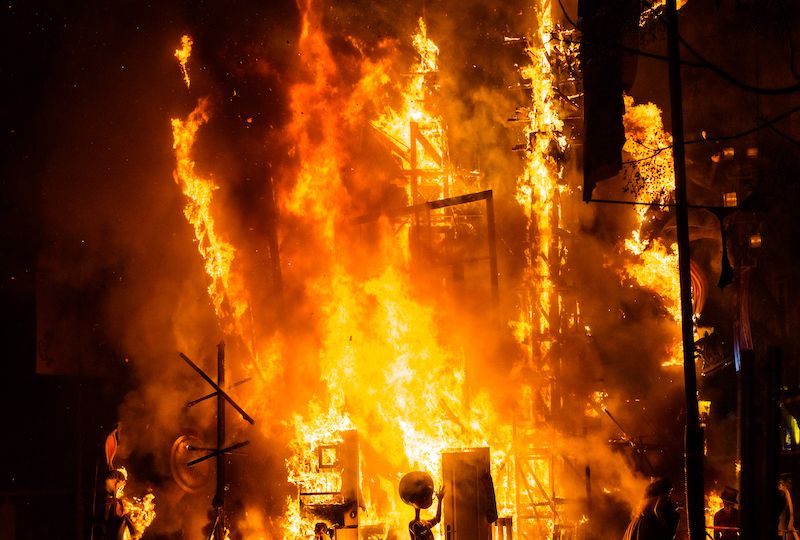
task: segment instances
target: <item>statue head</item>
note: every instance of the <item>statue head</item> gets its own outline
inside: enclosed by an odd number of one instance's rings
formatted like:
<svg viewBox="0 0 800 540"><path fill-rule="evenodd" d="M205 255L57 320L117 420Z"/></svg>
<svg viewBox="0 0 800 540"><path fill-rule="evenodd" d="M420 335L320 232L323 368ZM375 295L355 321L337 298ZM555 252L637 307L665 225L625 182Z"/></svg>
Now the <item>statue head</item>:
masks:
<svg viewBox="0 0 800 540"><path fill-rule="evenodd" d="M407 504L419 509L424 509L428 508L433 504L434 486L433 479L429 473L421 471L414 471L406 474L401 478L399 486L399 493L402 500Z"/></svg>

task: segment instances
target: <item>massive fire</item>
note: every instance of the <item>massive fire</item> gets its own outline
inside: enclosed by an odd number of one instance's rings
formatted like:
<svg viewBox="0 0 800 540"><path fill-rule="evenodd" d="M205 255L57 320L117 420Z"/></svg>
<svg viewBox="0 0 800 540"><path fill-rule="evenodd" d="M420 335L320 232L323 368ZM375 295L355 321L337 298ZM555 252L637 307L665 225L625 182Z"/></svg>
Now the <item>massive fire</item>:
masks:
<svg viewBox="0 0 800 540"><path fill-rule="evenodd" d="M565 179L564 156L569 147L560 111L553 65L561 54L551 42L555 26L549 1L535 2L536 28L525 49L531 64L521 70L531 89L526 118L526 149L523 168L515 184L516 199L528 223L523 283L512 312L500 326L524 353L514 360L512 371L520 375L512 405L500 413L496 400L472 377L468 348L446 333L454 317L450 298L425 297L415 275L442 281L428 265L419 235L424 222L452 233L461 221L473 232L474 213L433 214L429 203L474 191L481 174L459 170L450 163L446 124L435 106L439 50L421 17L411 40L416 57L399 82L391 51L398 45L386 39L380 46L386 54L370 57L356 37L346 43L355 60L345 74L330 48L319 8L311 0L300 2L301 28L298 46L302 75L288 90L290 119L286 128L293 174L277 186L275 196L282 218L291 224L282 231L282 268L297 297L312 308L303 323L309 327L299 340L310 343L307 399L286 422L290 434L284 477L293 488L280 518L269 518L256 503L246 503L240 528L250 536L294 538L311 538L318 522L344 531L355 526L366 537L383 537L402 528L410 512L398 497L397 484L404 471L427 470L439 484L446 452L490 448L494 500L502 524L517 515L515 537L550 538L556 529L580 528L588 518L579 514L568 525L563 508L565 490L557 476L555 453L569 444L547 420L564 399L552 390L560 365L562 333L592 334L580 320L580 304L562 297L563 270L569 255L561 199L576 195ZM251 357L245 364L262 368L269 356L270 375L257 382L255 394L277 393L277 360L297 337L279 330L256 346L248 292L237 249L219 226L213 195L219 184L195 165L199 131L210 121L210 101L202 98L188 117L172 119L175 179L186 197L185 217L192 226L208 279L208 293L223 334L241 340ZM395 183L401 185L404 197L380 202L387 214L409 206L398 215L367 218L355 193L363 194L371 173L354 156L352 140L365 124L396 159ZM641 236L647 212L641 211L639 227L625 245L640 262L625 269L629 277L667 299L671 315L678 320L674 251ZM625 149L636 158L670 143L653 109L628 105L629 144ZM667 152L641 161L642 196L666 202L671 179ZM594 389L580 396L579 415L597 419L609 394ZM175 54L188 88L187 63L193 41L186 35ZM354 231L358 227L370 227L370 235ZM344 523L333 514L345 508Z"/></svg>
<svg viewBox="0 0 800 540"><path fill-rule="evenodd" d="M436 313L415 299L409 279L407 257L376 255L375 271L365 279L354 274L343 255L331 252L322 259L328 270L308 287L321 316L320 370L327 394L294 418L293 457L287 461L288 478L300 491L300 500L290 499L283 529L285 538L309 537L319 517L298 514L298 502L307 508L319 504L342 504L346 486L343 471L324 466L319 447L334 449L342 443L343 433L354 429L385 462L378 471L369 462L362 465L359 501L361 507L360 526L381 531L399 526L403 510L395 489L400 473L410 468L430 471L436 478L441 467L441 454L444 449L489 446L500 455L509 448L509 431L488 420L496 418L487 400L479 394L466 401L464 362L443 344L436 327ZM354 100L369 96L358 95L334 104L327 88L335 76L317 16L306 6L300 46L309 62L310 82L294 87L296 151L301 160L296 186L284 201L286 210L319 220L317 228L324 243L334 242L338 216L346 211L346 199L340 195L344 152L338 145L336 135L345 125ZM441 169L443 154L441 120L426 110L427 76L435 72L437 48L427 37L423 20L413 41L420 59L412 68L399 110L389 109L371 124L396 145L396 151L412 169ZM365 91L377 83L388 84L381 64L363 64L362 78L355 87ZM422 137L429 141L425 158L412 149ZM315 129L329 134L320 140L309 140L312 121ZM419 200L412 187L407 187L408 201ZM400 225L401 234L409 235L408 224ZM343 111L342 116L329 114L331 110ZM441 187L436 198L447 192Z"/></svg>
<svg viewBox="0 0 800 540"><path fill-rule="evenodd" d="M527 116L526 135L528 139L524 171L517 181L517 199L528 220L528 245L525 252L526 263L525 290L519 302L519 315L511 324L515 334L528 353L521 363L535 375L527 384L521 402L523 410L535 411L533 417L543 414L542 407L551 414L560 404L553 402L552 385L548 382L558 369L552 348L563 330L561 320L570 317L568 304L562 301L556 285L568 254L559 230L562 226L561 194L567 189L563 181L564 167L559 155L566 151L567 145L554 88L556 82L551 61L558 56L552 48L553 19L550 2L537 2L535 12L537 25L526 50L531 63L522 70L522 76L531 86L531 104ZM533 429L525 425L531 421L522 415L516 443L517 490L517 511L522 531L527 529L543 538L552 536L559 510L555 501L563 487L556 486L553 456L556 433L541 425ZM526 514L536 518L526 522L521 516ZM538 446L530 459L525 455Z"/></svg>

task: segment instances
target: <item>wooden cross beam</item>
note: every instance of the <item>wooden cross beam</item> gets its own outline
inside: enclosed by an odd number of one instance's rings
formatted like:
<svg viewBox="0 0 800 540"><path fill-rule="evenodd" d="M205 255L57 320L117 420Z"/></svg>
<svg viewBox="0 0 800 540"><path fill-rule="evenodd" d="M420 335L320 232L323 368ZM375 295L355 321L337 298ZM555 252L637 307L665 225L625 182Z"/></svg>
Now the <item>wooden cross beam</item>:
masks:
<svg viewBox="0 0 800 540"><path fill-rule="evenodd" d="M210 386L215 389L215 395L221 395L233 408L239 412L243 419L251 424L255 423L253 418L248 415L221 387L210 378L205 372L183 353L179 351L179 356L197 372Z"/></svg>

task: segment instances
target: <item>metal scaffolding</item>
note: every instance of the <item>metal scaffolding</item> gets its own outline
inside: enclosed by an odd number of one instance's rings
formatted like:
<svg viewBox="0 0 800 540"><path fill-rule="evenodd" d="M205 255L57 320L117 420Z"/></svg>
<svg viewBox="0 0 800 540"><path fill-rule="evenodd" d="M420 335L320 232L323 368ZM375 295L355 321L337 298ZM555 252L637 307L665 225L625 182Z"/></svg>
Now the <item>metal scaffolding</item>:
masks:
<svg viewBox="0 0 800 540"><path fill-rule="evenodd" d="M520 377L521 390L518 400L513 432L516 487L516 535L517 539L554 540L574 540L582 537L582 531L577 521L566 513L567 500L560 480L565 474L578 475L583 474L555 450L555 437L569 431L569 421L565 416L561 377L562 365L575 359L567 357L564 345L585 338L579 306L567 265L567 258L572 242L566 223L577 200L564 186L565 180L558 175L553 174L547 196L548 209L530 220L527 242L529 272L525 285L518 291L520 311L526 318L528 355ZM552 93L565 117L565 129L572 127L572 122L581 122L580 85L575 75L573 52L555 47L548 56L552 77ZM552 135L545 130L533 129L525 145L516 148L531 152L542 146L538 138L545 137L549 149L545 160L563 165L566 149L553 146ZM535 201L531 200L530 216L535 216ZM587 501L590 486L586 469Z"/></svg>

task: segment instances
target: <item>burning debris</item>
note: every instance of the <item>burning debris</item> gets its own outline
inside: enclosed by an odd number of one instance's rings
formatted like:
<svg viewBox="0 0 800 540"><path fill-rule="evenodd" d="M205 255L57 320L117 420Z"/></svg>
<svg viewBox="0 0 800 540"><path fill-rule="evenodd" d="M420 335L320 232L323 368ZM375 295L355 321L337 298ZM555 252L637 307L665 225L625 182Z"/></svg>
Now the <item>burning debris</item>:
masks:
<svg viewBox="0 0 800 540"><path fill-rule="evenodd" d="M174 56L179 62L182 75L187 88L190 88L191 83L187 66L191 53L193 42L192 38L185 34L181 39L181 48L175 50Z"/></svg>

